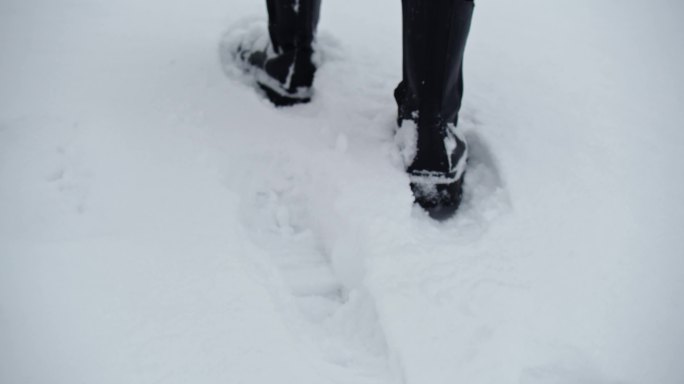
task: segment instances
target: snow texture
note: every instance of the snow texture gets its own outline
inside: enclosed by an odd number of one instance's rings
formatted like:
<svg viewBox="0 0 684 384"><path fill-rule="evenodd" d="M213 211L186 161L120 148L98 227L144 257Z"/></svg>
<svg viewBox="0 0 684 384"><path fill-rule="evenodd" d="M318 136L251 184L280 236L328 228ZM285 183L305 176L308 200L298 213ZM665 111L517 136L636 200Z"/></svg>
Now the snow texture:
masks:
<svg viewBox="0 0 684 384"><path fill-rule="evenodd" d="M680 149L684 146L683 5L675 0L561 0L481 1L477 5L465 63L466 94L460 121L470 152L462 209L455 218L440 224L414 205L402 164L415 149L396 145L416 133L406 129L395 140L396 108L391 94L401 75L400 3L394 0L323 2L316 62L320 63L311 104L276 110L232 65L227 50L236 30L252 24L265 28L265 5L259 1L3 0L0 4L0 384L147 383L551 384L682 383L684 347L684 172Z"/></svg>

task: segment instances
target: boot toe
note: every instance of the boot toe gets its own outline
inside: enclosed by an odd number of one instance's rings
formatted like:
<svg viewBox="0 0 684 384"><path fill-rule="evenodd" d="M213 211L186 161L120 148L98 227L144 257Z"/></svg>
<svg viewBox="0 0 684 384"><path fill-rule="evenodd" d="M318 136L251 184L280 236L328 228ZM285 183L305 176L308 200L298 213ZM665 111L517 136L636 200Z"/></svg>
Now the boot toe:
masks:
<svg viewBox="0 0 684 384"><path fill-rule="evenodd" d="M457 181L446 183L438 183L426 181L412 180L410 186L415 198L415 202L428 212L430 216L438 220L447 219L452 216L457 210L462 200L463 175Z"/></svg>

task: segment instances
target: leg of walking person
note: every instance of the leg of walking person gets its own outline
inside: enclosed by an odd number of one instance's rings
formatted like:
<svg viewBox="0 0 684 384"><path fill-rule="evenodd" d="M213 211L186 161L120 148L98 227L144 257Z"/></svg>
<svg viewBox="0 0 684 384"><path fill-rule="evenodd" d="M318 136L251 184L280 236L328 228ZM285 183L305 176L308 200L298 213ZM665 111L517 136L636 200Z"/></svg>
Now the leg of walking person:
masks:
<svg viewBox="0 0 684 384"><path fill-rule="evenodd" d="M268 28L271 43L269 47L263 48L242 44L238 48L237 57L255 76L258 84L263 89L270 100L277 106L291 105L310 101L311 95L311 88L316 68L312 60L313 50L312 45L315 35L320 13L320 0L267 0L267 7L269 19Z"/></svg>
<svg viewBox="0 0 684 384"><path fill-rule="evenodd" d="M403 79L395 91L395 96L398 106L398 123L400 127L413 124L417 127L416 151L406 164L416 201L430 212L437 214L449 214L456 210L460 202L467 155L467 146L464 138L457 126L463 91L462 64L464 51L474 6L473 0L402 0L403 24Z"/></svg>

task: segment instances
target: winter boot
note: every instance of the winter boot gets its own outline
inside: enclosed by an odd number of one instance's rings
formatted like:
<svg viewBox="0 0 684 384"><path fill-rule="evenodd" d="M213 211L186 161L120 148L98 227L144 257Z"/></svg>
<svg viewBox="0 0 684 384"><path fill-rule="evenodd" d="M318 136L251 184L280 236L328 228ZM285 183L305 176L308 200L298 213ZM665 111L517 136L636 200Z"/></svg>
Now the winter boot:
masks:
<svg viewBox="0 0 684 384"><path fill-rule="evenodd" d="M416 150L404 160L416 202L435 217L451 216L460 205L467 154L467 145L464 137L457 126L463 91L462 65L464 49L469 31L474 5L473 0L402 0L403 22L403 79L394 92L398 107L398 129L417 129L415 135L407 135L416 141L412 146Z"/></svg>
<svg viewBox="0 0 684 384"><path fill-rule="evenodd" d="M259 47L252 43L245 42L237 47L236 57L246 71L254 75L257 83L265 92L268 98L277 106L286 106L310 101L311 95L311 89L316 68L312 60L313 51L312 46L320 11L320 0L267 0L269 19L268 29L271 43L264 47Z"/></svg>

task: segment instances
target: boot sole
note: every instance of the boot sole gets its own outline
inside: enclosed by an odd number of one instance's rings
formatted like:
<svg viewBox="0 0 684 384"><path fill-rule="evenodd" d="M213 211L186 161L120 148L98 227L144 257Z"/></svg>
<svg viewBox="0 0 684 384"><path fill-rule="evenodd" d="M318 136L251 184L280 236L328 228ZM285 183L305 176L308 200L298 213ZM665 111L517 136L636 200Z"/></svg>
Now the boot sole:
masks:
<svg viewBox="0 0 684 384"><path fill-rule="evenodd" d="M269 87L261 83L256 83L259 87L265 94L268 99L272 103L277 107L286 107L301 104L307 103L311 101L311 97L302 98L298 98L285 96L275 91Z"/></svg>

